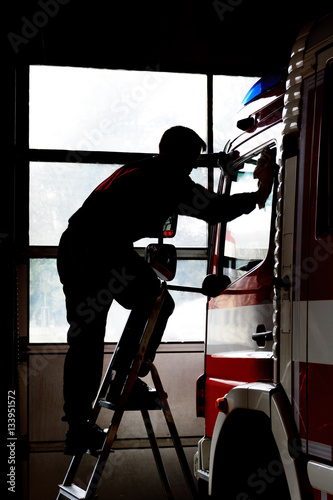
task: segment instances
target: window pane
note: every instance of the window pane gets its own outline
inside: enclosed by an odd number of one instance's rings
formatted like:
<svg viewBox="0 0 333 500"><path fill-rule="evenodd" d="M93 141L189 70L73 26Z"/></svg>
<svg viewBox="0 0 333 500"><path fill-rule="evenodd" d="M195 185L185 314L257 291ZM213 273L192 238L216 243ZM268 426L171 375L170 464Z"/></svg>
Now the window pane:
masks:
<svg viewBox="0 0 333 500"><path fill-rule="evenodd" d="M68 324L66 318L65 298L59 278L55 259L30 259L30 324L29 326L31 343L51 343L58 342L62 343L67 342L67 336ZM116 342L125 325L129 312L123 308L114 301L112 305L109 313L105 340L109 342Z"/></svg>
<svg viewBox="0 0 333 500"><path fill-rule="evenodd" d="M55 259L30 259L30 266L30 343L67 343L67 335L68 325L66 320L65 299L57 272ZM206 299L199 294L176 292L172 292L176 305L174 313L170 318L162 341L192 341L204 339L205 325L205 309ZM110 309L107 323L105 341L110 342L117 342L127 320L129 312L114 301Z"/></svg>
<svg viewBox="0 0 333 500"><path fill-rule="evenodd" d="M233 281L247 272L265 258L269 244L271 215L272 211L272 193L265 204L265 208L260 210L257 208L249 214L237 218L227 223L224 255L224 273ZM253 178L253 173L258 155L244 163L242 169L237 176L237 182L232 182L231 189L231 194L246 192L253 192L257 190L257 180Z"/></svg>
<svg viewBox="0 0 333 500"><path fill-rule="evenodd" d="M181 247L207 247L207 230L208 226L206 222L195 218L183 216L179 216L176 236L170 242L176 246ZM208 172L207 168L201 167L192 170L191 175L193 181L202 185L207 188L208 182Z"/></svg>
<svg viewBox="0 0 333 500"><path fill-rule="evenodd" d="M203 221L191 217L179 216L175 238L165 239L165 243L169 243L174 245L177 247L207 247L207 223ZM192 170L190 177L196 182L206 187L208 183L207 168L202 167ZM134 246L140 247L144 247L153 241L156 242L156 240L145 238L136 242Z"/></svg>
<svg viewBox="0 0 333 500"><path fill-rule="evenodd" d="M165 342L170 341L203 341L205 336L205 325L206 305L207 299L200 294L177 291L172 291L170 292L174 299L176 307L173 313L170 317L162 340Z"/></svg>
<svg viewBox="0 0 333 500"><path fill-rule="evenodd" d="M175 279L169 284L176 285L196 287L201 287L203 279L204 279L207 273L207 260L178 260L177 265L177 269Z"/></svg>
<svg viewBox="0 0 333 500"><path fill-rule="evenodd" d="M77 210L95 187L112 173L118 166L114 165L53 163L47 163L31 162L30 167L30 245L58 245L61 234L66 229L69 217Z"/></svg>
<svg viewBox="0 0 333 500"><path fill-rule="evenodd" d="M30 259L30 322L29 326L30 334L30 342L35 343L62 342L66 342L66 335L68 327L66 319L65 306L65 301L60 281L57 272L55 259Z"/></svg>
<svg viewBox="0 0 333 500"><path fill-rule="evenodd" d="M175 303L175 309L168 322L161 342L174 342L197 341L203 341L205 336L205 325L206 303L207 299L198 293L192 293L176 291L170 291ZM114 301L110 309L107 323L105 340L109 342L115 342L119 340L119 337L122 332L129 314L129 311L123 308Z"/></svg>
<svg viewBox="0 0 333 500"><path fill-rule="evenodd" d="M194 129L206 141L207 92L205 75L166 73L154 71L132 71L42 66L30 66L30 147L38 149L58 149L99 151L158 152L158 146L161 135L169 127L180 124Z"/></svg>
<svg viewBox="0 0 333 500"><path fill-rule="evenodd" d="M30 167L30 245L58 245L61 234L66 228L69 217L77 210L95 187L117 169L118 165L53 163L31 162ZM179 246L207 246L207 223L196 219L182 216L178 221L177 233L174 239L170 239L170 243ZM207 176L207 171L204 167L193 171L192 179L206 186L205 176ZM135 246L145 246L153 240L146 239L138 241Z"/></svg>
<svg viewBox="0 0 333 500"><path fill-rule="evenodd" d="M214 138L214 151L222 151L227 142L235 136L239 135L240 131L235 134L231 132L236 126L238 113L242 107L242 101L248 91L258 79L257 77L240 77L219 75L213 76L213 94L214 98L213 115L213 120L214 126L213 130Z"/></svg>

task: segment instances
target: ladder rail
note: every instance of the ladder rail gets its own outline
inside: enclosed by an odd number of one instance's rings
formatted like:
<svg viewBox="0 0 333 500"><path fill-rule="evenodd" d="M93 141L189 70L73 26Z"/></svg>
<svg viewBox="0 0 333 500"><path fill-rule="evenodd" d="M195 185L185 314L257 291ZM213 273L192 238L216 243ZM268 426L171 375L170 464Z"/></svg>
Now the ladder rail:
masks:
<svg viewBox="0 0 333 500"><path fill-rule="evenodd" d="M161 481L163 485L168 500L173 500L173 497L165 469L163 463L157 442L148 411L143 409L142 408L141 412L146 429L151 448L154 456L155 461Z"/></svg>
<svg viewBox="0 0 333 500"><path fill-rule="evenodd" d="M185 453L172 415L162 383L157 370L155 366L152 362L148 361L150 368L155 387L160 397L162 404L162 409L177 455L185 478L190 491L194 500L198 495L197 491L191 471L187 461Z"/></svg>

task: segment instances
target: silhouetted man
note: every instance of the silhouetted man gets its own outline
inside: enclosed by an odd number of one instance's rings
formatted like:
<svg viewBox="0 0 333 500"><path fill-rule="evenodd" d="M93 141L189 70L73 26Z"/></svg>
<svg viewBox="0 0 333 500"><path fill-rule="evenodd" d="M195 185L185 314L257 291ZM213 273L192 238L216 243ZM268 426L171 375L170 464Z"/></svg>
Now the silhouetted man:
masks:
<svg viewBox="0 0 333 500"><path fill-rule="evenodd" d="M58 270L66 298L67 318L69 323L68 340L69 347L65 362L64 375L64 410L69 426L66 436L65 453L72 454L98 449L104 440L104 433L96 426L90 426L91 407L97 393L102 373L105 331L107 315L113 299L129 310L137 311L138 317L142 311L147 311L155 301L160 292L160 280L147 262L137 254L133 247L134 242L145 237L154 237L159 234L164 223L172 213L194 217L212 223L231 220L254 209L256 205L263 206L271 190L272 178L267 169L261 169L258 192L237 194L230 197L213 193L192 181L189 175L196 164L201 152L207 148L204 142L192 129L176 126L163 133L159 146L159 155L140 161L130 163L120 168L96 188L69 221L68 227L61 237L58 255Z"/></svg>

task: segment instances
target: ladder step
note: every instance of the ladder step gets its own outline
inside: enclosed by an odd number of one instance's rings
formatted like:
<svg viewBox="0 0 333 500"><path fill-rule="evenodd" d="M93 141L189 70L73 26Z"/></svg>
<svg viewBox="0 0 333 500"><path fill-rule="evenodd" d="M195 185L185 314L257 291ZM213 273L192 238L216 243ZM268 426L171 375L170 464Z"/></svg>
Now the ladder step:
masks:
<svg viewBox="0 0 333 500"><path fill-rule="evenodd" d="M134 404L128 403L130 404L125 405L124 409L127 411L141 411L142 409L151 410L161 410L162 408L162 404L160 399L158 398L157 398L153 401L151 401L147 403L146 402ZM110 402L105 399L100 399L98 402L99 405L104 408L115 411L118 407L119 406Z"/></svg>
<svg viewBox="0 0 333 500"><path fill-rule="evenodd" d="M59 493L63 496L72 500L84 500L86 497L86 491L77 486L73 484L73 485L69 486L59 485L59 489L60 489Z"/></svg>

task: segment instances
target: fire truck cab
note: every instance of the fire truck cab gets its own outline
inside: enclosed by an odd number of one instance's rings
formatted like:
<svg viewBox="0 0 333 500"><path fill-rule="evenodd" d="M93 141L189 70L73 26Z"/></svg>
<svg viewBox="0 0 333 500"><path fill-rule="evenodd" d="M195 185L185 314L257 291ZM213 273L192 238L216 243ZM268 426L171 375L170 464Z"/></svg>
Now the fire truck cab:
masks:
<svg viewBox="0 0 333 500"><path fill-rule="evenodd" d="M202 497L225 499L333 500L333 166L332 162L333 24L333 14L304 27L295 41L288 67L258 81L244 99L237 133L227 146L225 152L239 151L239 157L220 170L219 192L228 194L256 190L253 171L264 147L270 148L276 164L275 184L264 209L254 211L224 225L218 223L213 232L209 268L210 274L215 275L214 286L208 295L204 374L197 380L197 415L205 418L205 436L200 440L195 458L195 472Z"/></svg>

